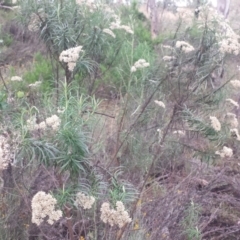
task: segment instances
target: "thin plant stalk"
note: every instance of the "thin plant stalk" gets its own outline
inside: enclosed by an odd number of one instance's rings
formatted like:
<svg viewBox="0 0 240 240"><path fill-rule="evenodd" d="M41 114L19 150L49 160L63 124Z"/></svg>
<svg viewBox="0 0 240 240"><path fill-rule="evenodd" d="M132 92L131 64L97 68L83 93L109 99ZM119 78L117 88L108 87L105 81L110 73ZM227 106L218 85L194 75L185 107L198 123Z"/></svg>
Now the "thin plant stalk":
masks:
<svg viewBox="0 0 240 240"><path fill-rule="evenodd" d="M134 122L129 128L124 138L117 148L114 155L112 159L107 166L108 169L111 165L112 165L115 160L118 153L122 147L124 143L135 126L137 122L142 115L145 111L147 107L150 103L156 93L165 80L167 80L167 75L163 80L159 82L159 83L148 99L145 102L142 107L141 111L137 117Z"/></svg>
<svg viewBox="0 0 240 240"><path fill-rule="evenodd" d="M148 170L142 185L139 192L139 196L136 200L133 206L132 213L131 215L133 215L135 212L137 208L137 205L140 199L141 199L142 193L148 180L151 173L154 167L156 161L158 157L161 152L162 148L161 147L164 143L165 141L165 139L174 120L176 112L176 106L174 106L174 107L171 118L169 121L168 125L166 127L162 137L161 141L159 145L160 147L159 147L157 152L152 160L151 164ZM121 230L119 235L118 236L116 240L120 240L123 236L124 233L127 229L128 225L125 225Z"/></svg>
<svg viewBox="0 0 240 240"><path fill-rule="evenodd" d="M8 92L8 88L4 79L2 75L1 68L0 71L0 77L2 81L7 92Z"/></svg>

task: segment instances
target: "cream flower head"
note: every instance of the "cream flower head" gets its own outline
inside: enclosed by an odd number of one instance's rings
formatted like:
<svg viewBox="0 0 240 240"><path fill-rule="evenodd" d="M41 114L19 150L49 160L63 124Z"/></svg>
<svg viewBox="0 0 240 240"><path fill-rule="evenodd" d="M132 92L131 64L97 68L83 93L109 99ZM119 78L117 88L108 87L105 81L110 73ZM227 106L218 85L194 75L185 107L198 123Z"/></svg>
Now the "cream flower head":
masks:
<svg viewBox="0 0 240 240"><path fill-rule="evenodd" d="M210 116L211 124L212 128L216 131L217 131L217 132L221 130L221 124L218 119L214 116Z"/></svg>

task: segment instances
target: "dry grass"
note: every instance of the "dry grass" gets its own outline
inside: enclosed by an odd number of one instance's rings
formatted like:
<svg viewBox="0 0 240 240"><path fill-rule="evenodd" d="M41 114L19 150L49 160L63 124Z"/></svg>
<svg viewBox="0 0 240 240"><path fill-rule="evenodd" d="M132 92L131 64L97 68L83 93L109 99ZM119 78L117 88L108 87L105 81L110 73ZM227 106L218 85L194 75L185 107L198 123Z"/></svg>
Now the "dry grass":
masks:
<svg viewBox="0 0 240 240"><path fill-rule="evenodd" d="M239 235L240 205L239 201L240 197L239 183L240 183L239 169L228 167L217 167L205 166L206 164L197 163L192 169L190 173L185 172L183 177L179 172L172 173L165 179L161 179L157 181L145 191L143 208L142 209L144 222L143 226L151 236L151 239L165 239L163 229L167 230L169 234L169 239L176 240L174 239L182 240L189 239L184 233L187 229L183 229L183 222L187 219L186 211L192 202L200 208L199 213L198 220L195 226L201 233L202 239L210 240L221 239L226 240L235 239L239 239ZM161 192L155 190L157 184L159 189L166 189Z"/></svg>

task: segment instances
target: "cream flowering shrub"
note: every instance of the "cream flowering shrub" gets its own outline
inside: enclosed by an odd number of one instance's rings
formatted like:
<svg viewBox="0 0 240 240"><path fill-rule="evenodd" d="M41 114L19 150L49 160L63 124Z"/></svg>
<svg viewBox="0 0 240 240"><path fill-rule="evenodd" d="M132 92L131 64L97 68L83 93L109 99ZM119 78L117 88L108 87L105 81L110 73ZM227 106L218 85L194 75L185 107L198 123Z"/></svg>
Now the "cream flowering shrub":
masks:
<svg viewBox="0 0 240 240"><path fill-rule="evenodd" d="M131 68L131 72L135 72L139 69L145 68L150 66L151 65L147 62L146 61L145 59L139 59L139 60L135 62L133 66Z"/></svg>
<svg viewBox="0 0 240 240"><path fill-rule="evenodd" d="M11 81L20 81L18 82L22 81L22 78L18 76L13 76L12 78L11 76Z"/></svg>
<svg viewBox="0 0 240 240"><path fill-rule="evenodd" d="M65 112L65 108L63 106L62 108L58 108L57 111L57 113L61 114Z"/></svg>
<svg viewBox="0 0 240 240"><path fill-rule="evenodd" d="M47 222L51 225L56 221L58 221L62 216L62 211L60 210L55 210L55 205L57 204L57 200L49 194L44 193L46 192L40 191L39 192L35 194L33 198L31 203L32 211L32 223L34 223L38 225L39 226L44 220L48 215L48 219Z"/></svg>
<svg viewBox="0 0 240 240"><path fill-rule="evenodd" d="M58 130L59 127L61 123L61 119L56 115L52 115L51 117L46 118L46 120L41 122L38 124L36 121L36 116L34 116L30 117L27 121L27 129L31 131L42 130L46 130L48 126L49 127L51 128L55 131Z"/></svg>
<svg viewBox="0 0 240 240"><path fill-rule="evenodd" d="M121 228L126 224L131 222L132 220L129 216L128 212L125 210L125 206L124 205L121 201L117 201L116 204L116 223L119 227L120 228Z"/></svg>
<svg viewBox="0 0 240 240"><path fill-rule="evenodd" d="M222 33L220 36L223 39L219 41L219 49L221 53L228 53L236 55L240 54L239 53L240 47L239 40L240 36L235 33L234 31L226 21L219 21L219 23L222 29ZM219 35L217 35L218 36L219 38Z"/></svg>
<svg viewBox="0 0 240 240"><path fill-rule="evenodd" d="M37 128L40 130L45 130L47 127L46 123L47 122L43 121L41 122L37 125Z"/></svg>
<svg viewBox="0 0 240 240"><path fill-rule="evenodd" d="M130 70L132 72L136 72L137 70L138 69L134 66L132 66Z"/></svg>
<svg viewBox="0 0 240 240"><path fill-rule="evenodd" d="M163 61L167 61L165 62L171 61L177 58L173 56L167 56L167 55L163 57Z"/></svg>
<svg viewBox="0 0 240 240"><path fill-rule="evenodd" d="M175 49L171 46L167 45L161 45L162 48L165 49L173 51Z"/></svg>
<svg viewBox="0 0 240 240"><path fill-rule="evenodd" d="M233 39L229 38L227 39L223 39L223 40L219 42L220 48L219 46L219 51L222 53L235 53L233 54L237 55L239 54L239 50L240 46L238 42L238 39Z"/></svg>
<svg viewBox="0 0 240 240"><path fill-rule="evenodd" d="M81 52L83 52L82 47L83 46L78 46L76 47L67 49L67 50L62 51L59 57L59 59L62 63L63 62L67 63L68 68L71 73L74 69L76 65L77 61L79 58L80 51Z"/></svg>
<svg viewBox="0 0 240 240"><path fill-rule="evenodd" d="M134 34L133 30L128 26L126 25L121 25L121 29L125 30L127 33Z"/></svg>
<svg viewBox="0 0 240 240"><path fill-rule="evenodd" d="M0 135L0 170L5 169L9 166L8 165L11 161L13 149L12 148L8 142L8 140L4 135Z"/></svg>
<svg viewBox="0 0 240 240"><path fill-rule="evenodd" d="M47 125L53 129L53 130L57 130L59 127L61 123L61 119L56 115L52 115L51 117L46 118L46 120L45 120Z"/></svg>
<svg viewBox="0 0 240 240"><path fill-rule="evenodd" d="M239 107L239 106L238 102L237 102L230 98L229 98L225 100L227 101L225 102L229 102L230 103L238 109Z"/></svg>
<svg viewBox="0 0 240 240"><path fill-rule="evenodd" d="M122 29L126 32L132 34L134 34L133 30L128 26L126 25L121 25L121 23L118 17L116 20L116 21L111 23L109 28L112 30L115 29Z"/></svg>
<svg viewBox="0 0 240 240"><path fill-rule="evenodd" d="M134 66L137 68L143 68L148 67L151 65L147 62L146 61L145 59L140 59L136 62L135 62Z"/></svg>
<svg viewBox="0 0 240 240"><path fill-rule="evenodd" d="M200 14L198 19L196 20L199 24L199 28L205 28L206 19L207 19L207 23L209 27L209 28L214 29L215 35L215 36L219 50L219 52L223 54L228 53L236 55L240 54L239 53L240 48L239 39L239 35L235 33L235 32L224 17L220 14L214 9L207 6L201 8Z"/></svg>
<svg viewBox="0 0 240 240"><path fill-rule="evenodd" d="M37 124L36 120L36 116L34 115L35 116L31 116L27 121L26 120L27 124L26 126L29 131L44 130L46 129L46 125L45 122L40 122L42 123Z"/></svg>
<svg viewBox="0 0 240 240"><path fill-rule="evenodd" d="M114 38L116 38L116 36L113 32L112 30L108 29L103 29L103 32L113 37Z"/></svg>
<svg viewBox="0 0 240 240"><path fill-rule="evenodd" d="M78 192L76 195L75 205L78 207L82 207L84 209L91 209L93 204L94 204L95 200L96 199L92 196L88 196L81 192Z"/></svg>
<svg viewBox="0 0 240 240"><path fill-rule="evenodd" d="M101 212L101 217L100 215L101 220L105 223L107 223L111 226L118 225L119 228L121 228L126 224L131 222L132 220L129 216L128 212L125 209L124 205L121 201L117 201L116 204L116 210L110 208L110 204L106 202L103 203L100 210Z"/></svg>
<svg viewBox="0 0 240 240"><path fill-rule="evenodd" d="M216 131L217 131L217 132L221 130L221 124L218 119L214 116L210 116L211 124L212 128Z"/></svg>
<svg viewBox="0 0 240 240"><path fill-rule="evenodd" d="M194 47L188 43L184 41L177 41L175 47L176 45L176 48L180 49L184 52L187 53L193 51L194 51Z"/></svg>
<svg viewBox="0 0 240 240"><path fill-rule="evenodd" d="M37 82L27 85L31 88L34 89L38 88L41 84L41 81L35 81Z"/></svg>
<svg viewBox="0 0 240 240"><path fill-rule="evenodd" d="M165 104L161 101L156 100L154 101L155 103L156 104L161 107L164 108L165 108Z"/></svg>
<svg viewBox="0 0 240 240"><path fill-rule="evenodd" d="M173 134L175 134L179 136L185 136L185 131L181 130L177 130L173 131Z"/></svg>
<svg viewBox="0 0 240 240"><path fill-rule="evenodd" d="M230 83L234 88L240 88L240 80L231 80Z"/></svg>
<svg viewBox="0 0 240 240"><path fill-rule="evenodd" d="M228 157L232 157L233 153L233 150L232 149L225 146L224 146L222 150L218 151L215 152L216 155L220 155L221 158Z"/></svg>
<svg viewBox="0 0 240 240"><path fill-rule="evenodd" d="M101 210L101 217L100 215L101 220L105 223L107 223L111 226L114 226L115 222L115 212L117 212L113 209L110 209L110 204L106 202L104 202L101 207L100 212Z"/></svg>

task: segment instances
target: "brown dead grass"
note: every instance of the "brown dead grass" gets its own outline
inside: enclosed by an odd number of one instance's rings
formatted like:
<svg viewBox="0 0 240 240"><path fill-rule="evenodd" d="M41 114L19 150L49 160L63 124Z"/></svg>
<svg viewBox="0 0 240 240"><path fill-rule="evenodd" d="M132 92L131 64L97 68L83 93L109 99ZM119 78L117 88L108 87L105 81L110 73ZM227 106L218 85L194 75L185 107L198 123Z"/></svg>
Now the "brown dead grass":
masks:
<svg viewBox="0 0 240 240"><path fill-rule="evenodd" d="M179 240L189 239L184 233L183 222L187 219L186 210L191 206L191 202L198 206L199 210L198 220L195 226L198 228L202 235L202 239L209 240L219 239L224 240L239 239L240 201L240 191L239 187L240 181L240 171L233 173L233 169L227 167L219 169L218 167L208 167L205 171L200 164L193 171L184 177L175 172L170 174L167 178L154 183L167 191L155 192L156 186L146 190L144 199L145 199L142 210L145 214L143 226L148 229L147 232L150 233L151 239L164 239L163 234L163 228L170 234L166 239ZM149 192L152 192L151 197L149 197Z"/></svg>

